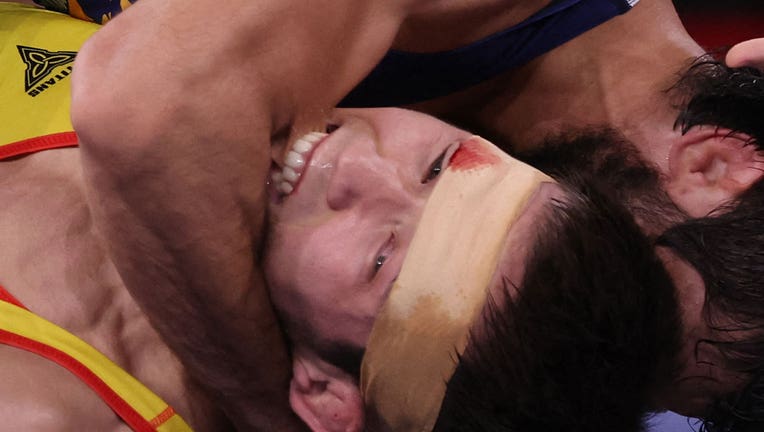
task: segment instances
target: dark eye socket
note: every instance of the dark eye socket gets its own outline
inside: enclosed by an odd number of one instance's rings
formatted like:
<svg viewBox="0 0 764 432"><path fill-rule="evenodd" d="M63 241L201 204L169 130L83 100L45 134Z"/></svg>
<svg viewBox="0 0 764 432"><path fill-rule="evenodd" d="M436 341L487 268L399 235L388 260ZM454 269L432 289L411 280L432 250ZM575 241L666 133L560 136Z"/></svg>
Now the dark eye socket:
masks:
<svg viewBox="0 0 764 432"><path fill-rule="evenodd" d="M423 185L434 179L440 174L443 168L442 166L444 161L447 149L441 154L440 154L430 166L421 182Z"/></svg>

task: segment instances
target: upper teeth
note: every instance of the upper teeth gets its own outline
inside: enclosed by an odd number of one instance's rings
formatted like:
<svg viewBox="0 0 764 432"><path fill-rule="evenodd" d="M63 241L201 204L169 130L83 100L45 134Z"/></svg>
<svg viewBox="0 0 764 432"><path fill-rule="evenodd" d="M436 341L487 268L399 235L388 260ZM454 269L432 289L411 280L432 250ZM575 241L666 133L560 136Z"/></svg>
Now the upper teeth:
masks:
<svg viewBox="0 0 764 432"><path fill-rule="evenodd" d="M272 172L272 182L280 192L286 195L292 192L304 169L307 158L314 146L329 134L318 132L310 132L297 140L287 154L284 161L285 166L280 171Z"/></svg>

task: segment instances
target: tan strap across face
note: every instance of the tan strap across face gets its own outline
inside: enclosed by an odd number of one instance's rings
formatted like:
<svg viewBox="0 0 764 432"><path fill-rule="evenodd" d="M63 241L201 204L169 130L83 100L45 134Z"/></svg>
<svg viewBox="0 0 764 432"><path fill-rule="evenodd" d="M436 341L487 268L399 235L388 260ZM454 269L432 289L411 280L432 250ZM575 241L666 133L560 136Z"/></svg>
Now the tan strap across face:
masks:
<svg viewBox="0 0 764 432"><path fill-rule="evenodd" d="M541 183L552 181L549 177L537 170L508 156L492 144L478 137L472 137L461 144L438 181L427 203L398 278L373 327L361 369L361 387L368 413L369 430L404 432L431 431L437 419L448 382L457 366L457 355L462 354L467 344L470 328L486 302L489 285L509 230Z"/></svg>

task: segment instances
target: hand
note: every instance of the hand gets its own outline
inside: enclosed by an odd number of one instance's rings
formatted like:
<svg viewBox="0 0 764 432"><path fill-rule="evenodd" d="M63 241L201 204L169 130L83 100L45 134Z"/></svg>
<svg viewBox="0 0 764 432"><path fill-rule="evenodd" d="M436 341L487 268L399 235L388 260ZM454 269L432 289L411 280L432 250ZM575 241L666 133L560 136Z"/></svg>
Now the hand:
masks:
<svg viewBox="0 0 764 432"><path fill-rule="evenodd" d="M731 48L727 54L725 61L728 66L733 67L753 67L764 71L764 38L758 38L741 42Z"/></svg>

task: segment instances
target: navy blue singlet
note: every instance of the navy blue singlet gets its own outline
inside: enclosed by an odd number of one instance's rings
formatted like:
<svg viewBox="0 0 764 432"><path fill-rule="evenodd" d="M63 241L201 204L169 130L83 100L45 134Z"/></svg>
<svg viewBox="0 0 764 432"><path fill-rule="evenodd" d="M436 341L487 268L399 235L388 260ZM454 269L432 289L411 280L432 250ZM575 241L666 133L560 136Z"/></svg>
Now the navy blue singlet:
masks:
<svg viewBox="0 0 764 432"><path fill-rule="evenodd" d="M388 53L379 64L339 105L345 107L399 106L414 103L450 94L491 78L512 68L520 66L594 27L631 9L640 0L553 0L551 4L519 24L458 49L432 53L413 53L393 50Z"/></svg>

